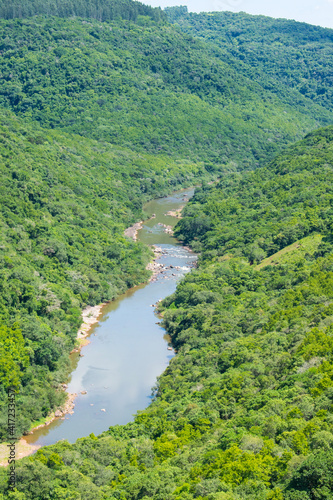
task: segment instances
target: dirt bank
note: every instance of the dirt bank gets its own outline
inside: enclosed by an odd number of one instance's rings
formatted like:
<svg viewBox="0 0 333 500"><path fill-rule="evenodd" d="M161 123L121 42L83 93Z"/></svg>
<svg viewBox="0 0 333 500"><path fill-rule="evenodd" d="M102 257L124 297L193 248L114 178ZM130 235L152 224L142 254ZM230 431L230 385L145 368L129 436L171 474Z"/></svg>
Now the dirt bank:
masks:
<svg viewBox="0 0 333 500"><path fill-rule="evenodd" d="M128 228L124 231L124 236L131 238L135 241L137 240L137 235L138 231L142 228L143 222L144 221L141 221L134 224L134 225Z"/></svg>

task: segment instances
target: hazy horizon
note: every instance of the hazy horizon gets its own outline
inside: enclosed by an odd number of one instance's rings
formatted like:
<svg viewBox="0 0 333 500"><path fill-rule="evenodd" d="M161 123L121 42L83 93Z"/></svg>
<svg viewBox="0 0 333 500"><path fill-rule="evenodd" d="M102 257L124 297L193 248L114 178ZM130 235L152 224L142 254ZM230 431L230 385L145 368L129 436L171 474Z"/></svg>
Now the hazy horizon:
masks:
<svg viewBox="0 0 333 500"><path fill-rule="evenodd" d="M162 9L166 7L181 5L186 5L190 12L208 12L219 11L244 12L256 15L263 15L278 18L285 18L333 29L333 0L281 0L278 2L269 2L261 0L178 0L143 0L143 3L156 7L160 6Z"/></svg>

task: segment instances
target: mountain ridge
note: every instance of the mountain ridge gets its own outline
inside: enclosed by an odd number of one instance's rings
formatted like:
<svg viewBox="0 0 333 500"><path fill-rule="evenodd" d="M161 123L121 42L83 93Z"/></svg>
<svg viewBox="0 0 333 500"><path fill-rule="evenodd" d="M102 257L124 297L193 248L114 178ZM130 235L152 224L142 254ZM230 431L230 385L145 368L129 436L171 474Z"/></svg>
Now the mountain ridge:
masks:
<svg viewBox="0 0 333 500"><path fill-rule="evenodd" d="M148 248L124 238L124 227L143 218L142 202L185 185L203 183L186 207L175 234L200 254L198 267L180 282L175 293L159 304L165 326L177 353L153 389L152 403L125 426L114 426L97 438L93 433L72 445L64 441L43 449L17 464L17 492L9 492L6 470L0 470L0 497L27 500L79 499L232 500L304 500L331 499L333 462L332 231L332 205L333 125L333 116L331 31L287 21L227 13L191 15L173 11L175 25L167 24L161 11L129 2L22 2L21 18L0 20L0 162L1 186L0 298L0 390L2 405L0 424L3 439L7 433L6 392L9 386L17 387L17 432L26 432L32 420L43 417L63 401L61 385L68 371L68 353L74 345L82 306L112 299L125 289L149 278L145 266L151 256ZM49 16L52 5L64 6L63 17ZM20 4L0 2L0 12ZM105 7L108 20L103 20L102 10L92 12L93 6ZM88 17L71 18L74 8ZM204 182L220 177L216 186Z"/></svg>

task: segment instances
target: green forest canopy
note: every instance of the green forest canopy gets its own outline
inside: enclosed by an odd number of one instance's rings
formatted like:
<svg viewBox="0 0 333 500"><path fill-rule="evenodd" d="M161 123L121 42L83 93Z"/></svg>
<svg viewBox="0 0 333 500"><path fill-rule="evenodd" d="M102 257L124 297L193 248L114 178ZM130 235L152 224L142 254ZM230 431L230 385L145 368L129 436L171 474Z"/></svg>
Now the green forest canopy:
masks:
<svg viewBox="0 0 333 500"><path fill-rule="evenodd" d="M165 20L166 17L160 8L153 8L140 2L129 0L73 0L69 1L59 0L27 0L23 2L19 0L0 0L0 18L7 19L18 19L30 17L37 15L54 16L65 18L79 17L93 19L103 22L115 19L123 19L137 22L158 21Z"/></svg>
<svg viewBox="0 0 333 500"><path fill-rule="evenodd" d="M64 498L68 495L90 499L115 498L133 499L142 498L166 499L237 500L257 499L294 500L330 499L332 493L333 447L333 373L332 340L333 308L332 200L333 126L312 133L279 156L266 167L245 175L233 174L226 177L216 186L203 186L189 203L179 224L179 231L203 214L215 223L192 235L191 241L208 246L197 268L180 282L175 293L162 302L164 324L178 352L158 382L153 403L145 410L138 413L133 423L112 427L97 438L92 434L72 445L65 441L39 450L33 457L20 461L17 474L22 499ZM238 239L229 235L229 248L217 238L222 228L228 228L231 219L239 230ZM249 252L251 243L271 256L265 260L260 252ZM253 225L251 220L264 222ZM302 227L301 234L294 227Z"/></svg>
<svg viewBox="0 0 333 500"><path fill-rule="evenodd" d="M272 91L284 102L293 103L299 106L305 106L308 99L328 109L332 110L333 101L332 97L333 81L329 61L333 54L333 30L285 19L276 19L264 16L255 16L244 13L221 12L207 13L188 13L186 7L172 7L165 10L171 22L175 23L182 31L221 49L220 57L239 73L256 81L266 89Z"/></svg>
<svg viewBox="0 0 333 500"><path fill-rule="evenodd" d="M185 278L161 306L165 326L179 352L159 380L152 405L137 415L134 423L114 427L98 438L92 435L72 445L65 442L40 450L34 457L23 460L17 470L19 492L7 495L6 471L1 472L0 490L7 498L34 499L78 498L252 500L331 498L333 461L332 384L332 126L314 132L276 157L288 144L318 126L332 123L331 94L332 31L295 22L229 13L190 15L182 9L172 13L177 26L168 25L162 12L135 2L34 2L0 4L0 33L1 67L0 98L1 240L0 247L1 327L1 402L9 386L18 387L17 428L20 433L62 403L65 394L58 389L68 370L68 352L74 347L82 306L111 299L127 288L148 278L145 266L151 256L148 249L123 237L124 228L142 217L142 202L201 180L222 176L217 186L198 189L177 227L177 235L201 253L199 268ZM5 437L6 413L4 406L0 418L1 433Z"/></svg>
<svg viewBox="0 0 333 500"><path fill-rule="evenodd" d="M54 17L33 17L25 19L4 20L0 21L0 38L1 60L0 105L10 109L25 119L47 128L61 129L95 139L157 155L166 154L180 160L205 161L215 170L254 168L273 156L285 146L314 128L333 122L333 112L309 99L286 102L255 79L243 74L223 59L223 51L217 47L182 33L170 24L146 26L123 20L102 23L93 19L62 19Z"/></svg>
<svg viewBox="0 0 333 500"><path fill-rule="evenodd" d="M128 149L53 130L47 130L24 123L10 112L2 111L0 117L1 234L0 239L0 315L2 327L19 329L23 336L20 341L24 356L29 355L23 364L9 345L0 371L1 403L0 434L5 437L7 423L5 390L11 385L19 386L17 428L19 435L28 430L31 422L47 415L65 396L59 388L69 368L68 354L75 345L76 334L81 322L81 308L87 304L93 305L112 299L129 288L148 279L150 273L144 269L151 255L149 249L123 237L124 229L143 216L141 203L152 197L157 197L185 185L194 185L200 179L211 176L201 164L175 162L163 155L136 154Z"/></svg>

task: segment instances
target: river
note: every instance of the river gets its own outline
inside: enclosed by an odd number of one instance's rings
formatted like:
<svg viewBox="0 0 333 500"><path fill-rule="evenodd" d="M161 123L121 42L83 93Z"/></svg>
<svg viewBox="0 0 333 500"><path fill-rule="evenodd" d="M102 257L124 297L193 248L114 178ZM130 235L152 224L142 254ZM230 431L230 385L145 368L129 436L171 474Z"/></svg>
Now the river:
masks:
<svg viewBox="0 0 333 500"><path fill-rule="evenodd" d="M156 383L157 377L164 371L174 354L170 347L165 330L158 325L159 320L153 305L175 291L177 282L189 271L196 261L196 256L187 249L181 246L174 237L165 232L165 225L173 227L177 223L177 218L164 214L181 208L193 193L195 189L188 189L173 194L167 197L148 202L144 208L148 216L157 215L144 222L142 229L138 233L138 239L146 244L157 245L163 251L157 262L163 266L162 271L151 282L134 287L104 307L101 319L92 329L89 337L90 343L81 350L82 357L77 353L70 355L73 369L68 385L68 392L78 394L75 403L74 413L56 419L50 424L36 430L25 438L27 443L41 446L53 444L63 438L72 443L79 438L93 433L97 435L116 424L125 424L132 421L135 413L147 407L151 400L151 389Z"/></svg>

